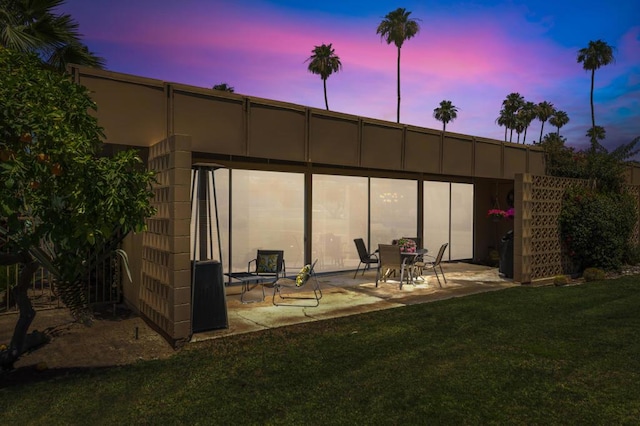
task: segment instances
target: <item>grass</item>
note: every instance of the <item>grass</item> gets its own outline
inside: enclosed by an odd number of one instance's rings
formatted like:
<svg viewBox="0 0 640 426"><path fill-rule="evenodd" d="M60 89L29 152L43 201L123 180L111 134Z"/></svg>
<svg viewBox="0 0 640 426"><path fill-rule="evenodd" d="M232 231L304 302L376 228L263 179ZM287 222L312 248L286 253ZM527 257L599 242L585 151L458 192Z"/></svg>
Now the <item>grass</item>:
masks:
<svg viewBox="0 0 640 426"><path fill-rule="evenodd" d="M640 277L628 277L567 287L517 287L495 292L230 337L190 346L169 360L142 362L130 366L80 372L0 390L0 418L3 424L403 424L518 424L522 425L585 424L638 424L640 417Z"/></svg>

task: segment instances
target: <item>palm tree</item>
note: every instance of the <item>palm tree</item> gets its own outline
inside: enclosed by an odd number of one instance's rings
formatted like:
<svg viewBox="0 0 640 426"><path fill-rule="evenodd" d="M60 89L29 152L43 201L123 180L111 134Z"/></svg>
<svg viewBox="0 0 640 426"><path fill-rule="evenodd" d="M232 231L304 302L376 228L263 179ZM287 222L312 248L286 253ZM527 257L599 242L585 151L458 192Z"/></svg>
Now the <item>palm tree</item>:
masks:
<svg viewBox="0 0 640 426"><path fill-rule="evenodd" d="M522 121L524 125L523 145L526 141L527 131L532 122L536 117L536 104L527 100L518 112L518 116Z"/></svg>
<svg viewBox="0 0 640 426"><path fill-rule="evenodd" d="M65 0L0 0L0 46L23 52L34 52L48 65L60 71L65 71L67 64L72 63L100 68L104 68L104 59L93 54L81 41L81 35L78 31L78 25L69 14L55 14L54 10L62 5Z"/></svg>
<svg viewBox="0 0 640 426"><path fill-rule="evenodd" d="M545 122L554 115L555 111L553 104L546 101L538 103L536 114L538 118L542 123L540 132L540 136L539 141L542 141L543 130Z"/></svg>
<svg viewBox="0 0 640 426"><path fill-rule="evenodd" d="M516 126L516 114L519 109L522 108L525 102L523 96L516 92L513 92L506 97L502 104L501 115L504 111L504 116L505 126L511 130L510 135L510 143L512 140L513 131ZM505 135L505 142L506 140L506 133Z"/></svg>
<svg viewBox="0 0 640 426"><path fill-rule="evenodd" d="M457 114L458 110L457 107L453 105L451 101L447 100L440 101L440 106L434 109L433 116L436 120L443 122L443 134L446 130L446 124L453 121L457 118Z"/></svg>
<svg viewBox="0 0 640 426"><path fill-rule="evenodd" d="M499 115L500 116L496 119L496 123L501 127L503 126L505 127L505 131L504 142L507 142L507 134L509 119L508 115L505 109L501 109Z"/></svg>
<svg viewBox="0 0 640 426"><path fill-rule="evenodd" d="M549 123L554 126L557 127L557 134L559 137L560 128L567 124L570 121L568 116L566 112L564 111L559 110L554 113L554 115L549 119Z"/></svg>
<svg viewBox="0 0 640 426"><path fill-rule="evenodd" d="M586 135L593 141L597 141L600 140L604 140L606 136L606 132L604 127L600 126L596 126L589 129L588 130Z"/></svg>
<svg viewBox="0 0 640 426"><path fill-rule="evenodd" d="M217 84L213 86L213 90L225 91L227 92L234 93L235 89L231 86L226 83L222 82L224 83Z"/></svg>
<svg viewBox="0 0 640 426"><path fill-rule="evenodd" d="M331 43L327 45L323 44L320 46L315 46L310 57L305 62L309 62L308 69L311 73L319 75L323 81L325 105L327 110L329 110L327 97L326 82L327 78L333 73L339 71L342 67L340 59L335 53Z"/></svg>
<svg viewBox="0 0 640 426"><path fill-rule="evenodd" d="M412 13L403 8L399 8L387 14L377 28L376 33L389 44L394 43L397 48L397 122L400 123L400 102L401 98L400 85L400 53L404 41L413 37L419 32L420 27L417 21L408 17Z"/></svg>
<svg viewBox="0 0 640 426"><path fill-rule="evenodd" d="M595 71L602 66L606 66L614 61L613 48L605 42L601 40L594 41L590 41L588 47L578 50L577 62L583 64L583 68L588 71L591 71L591 85L590 100L591 108L592 128L594 129L591 133L595 136L596 133L595 126L596 128L595 119L593 98L594 88L594 83ZM594 148L597 143L596 139L592 138Z"/></svg>
<svg viewBox="0 0 640 426"><path fill-rule="evenodd" d="M514 127L515 132L516 130L517 138L517 143L520 143L520 135L525 131L526 127L525 121L521 114L522 110L519 110L518 113L515 118Z"/></svg>

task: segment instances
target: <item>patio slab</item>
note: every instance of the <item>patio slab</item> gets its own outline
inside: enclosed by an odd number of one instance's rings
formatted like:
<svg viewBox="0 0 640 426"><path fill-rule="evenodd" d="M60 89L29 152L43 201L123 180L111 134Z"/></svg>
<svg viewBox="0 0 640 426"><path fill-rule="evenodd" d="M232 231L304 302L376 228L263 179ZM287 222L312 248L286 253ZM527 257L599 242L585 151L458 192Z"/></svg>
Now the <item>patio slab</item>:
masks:
<svg viewBox="0 0 640 426"><path fill-rule="evenodd" d="M246 304L240 303L239 288L229 287L227 293L227 309L229 328L209 331L194 334L191 341L199 341L302 323L346 316L428 302L507 288L520 285L500 276L497 268L458 262L442 264L448 282L440 288L434 274L427 274L422 281L417 281L415 285L405 284L400 291L398 281L388 280L375 286L376 270L370 270L353 278L353 272L329 274L322 274L318 276L323 295L318 307L309 307L273 306L270 289L266 289L265 301ZM261 292L258 287L251 291L252 296L261 297Z"/></svg>

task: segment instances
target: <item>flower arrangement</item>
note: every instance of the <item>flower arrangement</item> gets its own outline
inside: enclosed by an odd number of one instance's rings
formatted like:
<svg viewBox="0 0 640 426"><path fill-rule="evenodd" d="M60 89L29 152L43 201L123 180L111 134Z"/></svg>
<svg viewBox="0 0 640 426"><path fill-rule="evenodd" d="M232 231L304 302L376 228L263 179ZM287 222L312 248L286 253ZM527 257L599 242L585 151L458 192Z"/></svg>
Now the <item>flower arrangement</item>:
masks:
<svg viewBox="0 0 640 426"><path fill-rule="evenodd" d="M414 240L406 238L402 238L398 240L398 244L400 247L400 251L402 252L411 253L415 253L417 248L416 242Z"/></svg>
<svg viewBox="0 0 640 426"><path fill-rule="evenodd" d="M489 218L491 218L495 220L506 218L511 219L513 219L515 214L514 208L509 208L508 210L494 209L490 209L487 214Z"/></svg>
<svg viewBox="0 0 640 426"><path fill-rule="evenodd" d="M497 219L501 219L506 217L506 211L499 209L490 209L487 214L489 218Z"/></svg>

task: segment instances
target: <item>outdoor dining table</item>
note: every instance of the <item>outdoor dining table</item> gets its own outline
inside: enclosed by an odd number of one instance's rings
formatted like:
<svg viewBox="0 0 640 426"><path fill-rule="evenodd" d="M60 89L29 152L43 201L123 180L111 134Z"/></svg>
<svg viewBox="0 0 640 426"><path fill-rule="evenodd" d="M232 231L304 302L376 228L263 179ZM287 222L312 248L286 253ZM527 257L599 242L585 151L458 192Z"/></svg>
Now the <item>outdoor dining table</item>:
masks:
<svg viewBox="0 0 640 426"><path fill-rule="evenodd" d="M426 249L418 249L414 252L401 252L401 256L404 261L406 258L406 264L410 267L408 268L409 274L409 281L411 284L415 284L415 279L413 275L413 265L424 255L429 251Z"/></svg>

